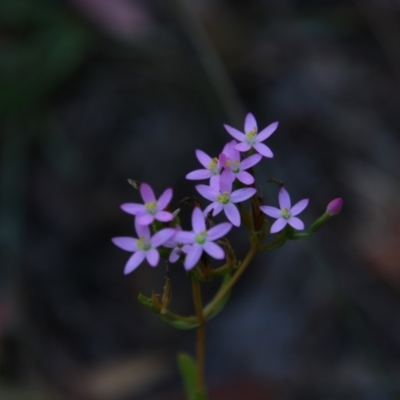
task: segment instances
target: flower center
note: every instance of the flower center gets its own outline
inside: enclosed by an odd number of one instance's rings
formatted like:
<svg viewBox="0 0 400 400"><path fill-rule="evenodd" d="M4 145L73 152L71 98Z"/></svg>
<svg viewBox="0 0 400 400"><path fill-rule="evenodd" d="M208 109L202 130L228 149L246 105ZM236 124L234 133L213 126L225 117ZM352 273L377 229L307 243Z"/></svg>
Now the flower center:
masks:
<svg viewBox="0 0 400 400"><path fill-rule="evenodd" d="M232 164L231 168L234 173L236 173L240 172L240 161L239 159L235 159L233 164Z"/></svg>
<svg viewBox="0 0 400 400"><path fill-rule="evenodd" d="M220 171L220 169L218 165L219 163L218 158L214 157L212 159L207 167L214 175L218 175Z"/></svg>
<svg viewBox="0 0 400 400"><path fill-rule="evenodd" d="M145 204L145 207L149 214L153 215L157 214L158 211L157 206L157 201L154 200L154 201Z"/></svg>
<svg viewBox="0 0 400 400"><path fill-rule="evenodd" d="M206 242L207 236L207 231L205 230L197 234L195 239L196 243L202 245Z"/></svg>
<svg viewBox="0 0 400 400"><path fill-rule="evenodd" d="M138 249L138 250L142 250L147 251L151 249L151 242L147 241L142 235L138 240L136 244Z"/></svg>
<svg viewBox="0 0 400 400"><path fill-rule="evenodd" d="M283 208L281 211L281 214L283 218L287 220L291 218L291 214L289 210L287 208Z"/></svg>
<svg viewBox="0 0 400 400"><path fill-rule="evenodd" d="M221 194L217 196L217 201L223 204L228 204L230 201L230 194L227 192L222 192Z"/></svg>
<svg viewBox="0 0 400 400"><path fill-rule="evenodd" d="M257 129L255 128L249 132L246 133L246 138L248 143L252 145L255 143L255 138L257 135Z"/></svg>

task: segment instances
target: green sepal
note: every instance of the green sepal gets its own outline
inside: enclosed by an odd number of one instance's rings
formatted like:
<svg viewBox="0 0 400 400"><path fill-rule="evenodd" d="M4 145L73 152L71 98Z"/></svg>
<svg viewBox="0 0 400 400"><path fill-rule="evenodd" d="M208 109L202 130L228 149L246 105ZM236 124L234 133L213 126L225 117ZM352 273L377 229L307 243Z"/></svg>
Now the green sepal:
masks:
<svg viewBox="0 0 400 400"><path fill-rule="evenodd" d="M180 353L177 357L178 366L181 374L185 390L186 395L188 400L207 400L207 396L205 392L197 388L197 367L195 361L188 355L184 353Z"/></svg>

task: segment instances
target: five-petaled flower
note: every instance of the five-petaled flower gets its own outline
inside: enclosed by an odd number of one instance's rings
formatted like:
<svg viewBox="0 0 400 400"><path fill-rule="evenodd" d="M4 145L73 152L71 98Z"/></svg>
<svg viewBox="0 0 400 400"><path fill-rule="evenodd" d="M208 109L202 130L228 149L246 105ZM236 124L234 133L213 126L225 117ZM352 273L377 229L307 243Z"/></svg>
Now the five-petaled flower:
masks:
<svg viewBox="0 0 400 400"><path fill-rule="evenodd" d="M213 209L213 216L215 216L224 210L226 216L231 223L236 226L240 226L241 221L239 212L234 203L242 202L253 196L256 192L256 188L243 188L232 192L232 181L228 171L224 171L221 175L219 184L213 184L209 186L205 185L197 185L196 189L204 198L213 202L204 209L204 216Z"/></svg>
<svg viewBox="0 0 400 400"><path fill-rule="evenodd" d="M304 199L295 204L292 208L291 203L290 197L288 193L284 187L282 187L279 192L279 203L280 209L270 206L260 206L260 209L267 215L277 219L272 225L270 231L272 233L276 233L283 229L287 224L298 230L304 230L304 224L299 218L295 217L304 210L307 206L309 202L309 199Z"/></svg>
<svg viewBox="0 0 400 400"><path fill-rule="evenodd" d="M192 213L192 226L193 230L192 232L184 231L178 231L174 238L177 242L186 244L191 246L187 250L187 254L184 263L185 270L189 270L196 266L203 252L204 251L210 256L216 259L223 259L225 255L224 250L217 244L214 241L224 236L231 230L232 226L231 224L227 222L219 224L207 230L204 216L202 211L196 207Z"/></svg>
<svg viewBox="0 0 400 400"><path fill-rule="evenodd" d="M218 158L216 157L212 158L201 150L196 150L196 156L199 161L206 169L202 169L196 170L191 172L186 175L186 179L191 180L199 180L206 179L210 178L210 182L216 183L219 181L219 177L222 170L222 166L220 161L220 157Z"/></svg>
<svg viewBox="0 0 400 400"><path fill-rule="evenodd" d="M125 265L124 274L128 274L137 268L142 263L145 258L152 267L157 266L160 256L157 248L166 242L175 234L176 230L172 228L166 228L159 231L152 236L148 225L139 225L137 217L135 220L135 227L138 237L139 238L125 237L118 237L112 238L112 242L118 247L126 251L134 252Z"/></svg>
<svg viewBox="0 0 400 400"><path fill-rule="evenodd" d="M272 158L273 154L270 148L261 142L265 140L272 135L278 126L278 122L275 122L269 125L265 128L262 131L258 132L257 123L253 114L249 113L245 118L244 133L228 125L223 125L228 132L228 133L241 143L237 144L235 147L236 150L243 152L250 150L250 148L254 148L257 152L264 156L268 158Z"/></svg>
<svg viewBox="0 0 400 400"><path fill-rule="evenodd" d="M157 200L151 187L145 183L140 183L140 193L145 204L129 203L125 203L121 205L121 209L127 213L135 215L139 225L150 225L155 219L162 222L167 222L173 220L173 214L164 210L171 200L173 193L171 187L165 190L158 200Z"/></svg>

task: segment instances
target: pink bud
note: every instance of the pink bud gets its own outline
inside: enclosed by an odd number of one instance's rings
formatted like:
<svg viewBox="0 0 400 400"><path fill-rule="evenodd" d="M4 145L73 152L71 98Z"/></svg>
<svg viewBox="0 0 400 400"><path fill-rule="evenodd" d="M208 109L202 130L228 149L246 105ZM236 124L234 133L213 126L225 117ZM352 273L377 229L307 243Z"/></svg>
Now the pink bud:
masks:
<svg viewBox="0 0 400 400"><path fill-rule="evenodd" d="M331 216L337 215L341 210L343 203L343 199L341 198L337 198L333 200L328 204L326 212Z"/></svg>

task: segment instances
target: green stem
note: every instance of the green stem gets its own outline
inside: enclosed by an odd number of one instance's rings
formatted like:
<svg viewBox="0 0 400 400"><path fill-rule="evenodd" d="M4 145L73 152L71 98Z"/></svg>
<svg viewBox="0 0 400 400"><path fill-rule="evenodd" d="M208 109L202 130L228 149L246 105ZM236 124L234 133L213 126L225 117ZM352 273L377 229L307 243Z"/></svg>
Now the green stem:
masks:
<svg viewBox="0 0 400 400"><path fill-rule="evenodd" d="M194 303L196 312L197 318L200 324L197 328L196 356L197 362L197 392L200 394L205 394L204 365L205 367L205 326L206 320L203 311L200 283L192 279L192 287Z"/></svg>
<svg viewBox="0 0 400 400"><path fill-rule="evenodd" d="M232 288L237 281L244 272L254 257L258 250L258 245L253 244L250 249L248 253L238 269L229 282L214 298L209 304L207 308L207 312L202 316L206 319L211 315L219 303L224 297Z"/></svg>

